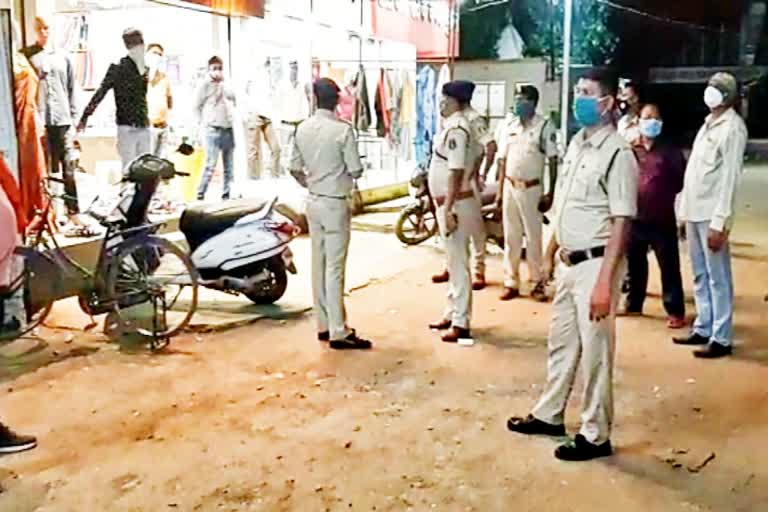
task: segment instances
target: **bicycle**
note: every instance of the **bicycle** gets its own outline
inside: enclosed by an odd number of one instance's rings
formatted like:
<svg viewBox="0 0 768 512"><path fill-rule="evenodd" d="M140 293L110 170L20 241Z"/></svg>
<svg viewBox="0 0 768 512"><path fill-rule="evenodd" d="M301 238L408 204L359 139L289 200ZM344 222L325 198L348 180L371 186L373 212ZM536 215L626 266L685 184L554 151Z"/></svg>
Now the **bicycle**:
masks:
<svg viewBox="0 0 768 512"><path fill-rule="evenodd" d="M176 171L171 162L149 155L142 155L130 164L124 184L134 184L134 194L130 198L124 185L120 198L120 214L117 218L101 215L90 209L85 213L99 222L105 229L95 270L89 270L66 254L55 238L51 220L52 201L35 217L27 233L26 245L17 247L14 253L18 275L6 289L0 291L0 304L6 305L22 299L24 319L20 319L17 330L0 335L0 341L8 341L27 335L43 323L51 310L53 303L64 298L77 297L81 309L90 316L108 313L103 332L110 338L133 332L148 340L151 350L165 348L171 339L187 326L197 308L198 278L194 265L182 249L156 234L163 224L147 222L149 204L160 180L187 175Z"/></svg>

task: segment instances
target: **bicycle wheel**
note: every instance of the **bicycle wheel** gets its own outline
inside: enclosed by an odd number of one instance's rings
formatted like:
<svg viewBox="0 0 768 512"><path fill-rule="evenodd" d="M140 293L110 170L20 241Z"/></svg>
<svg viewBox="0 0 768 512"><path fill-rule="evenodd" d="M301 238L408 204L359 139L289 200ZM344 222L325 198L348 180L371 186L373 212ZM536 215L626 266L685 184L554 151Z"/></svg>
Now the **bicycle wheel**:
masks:
<svg viewBox="0 0 768 512"><path fill-rule="evenodd" d="M193 264L187 255L176 245L162 238L151 236L125 242L118 246L113 260L110 264L107 285L107 296L111 302L123 332L133 332L155 340L174 336L187 326L197 308L198 292L198 276Z"/></svg>
<svg viewBox="0 0 768 512"><path fill-rule="evenodd" d="M2 314L0 318L0 342L11 341L25 336L41 325L48 316L52 308L54 298L57 294L56 286L59 271L55 262L46 254L27 247L17 247L14 251L14 259L12 271L15 276L10 285L0 292L0 310Z"/></svg>

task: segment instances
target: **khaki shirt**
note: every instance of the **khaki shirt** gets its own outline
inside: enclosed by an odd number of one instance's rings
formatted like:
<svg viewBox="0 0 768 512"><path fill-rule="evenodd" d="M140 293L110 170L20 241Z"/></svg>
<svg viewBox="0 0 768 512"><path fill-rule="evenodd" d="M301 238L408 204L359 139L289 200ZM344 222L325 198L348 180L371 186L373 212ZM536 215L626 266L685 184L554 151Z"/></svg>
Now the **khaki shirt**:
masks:
<svg viewBox="0 0 768 512"><path fill-rule="evenodd" d="M462 112L470 127L471 147L475 160L482 158L485 153L486 148L488 144L494 141L493 135L489 130L485 118L470 106Z"/></svg>
<svg viewBox="0 0 768 512"><path fill-rule="evenodd" d="M292 147L289 167L293 175L315 195L343 198L353 189L354 180L362 177L363 167L358 151L357 141L351 125L337 119L333 113L320 108L315 114L298 126Z"/></svg>
<svg viewBox="0 0 768 512"><path fill-rule="evenodd" d="M453 172L464 171L460 192L472 190L470 182L475 158L472 148L472 139L470 134L471 126L461 112L456 112L444 121L442 130L435 139L428 177L430 190L433 197L443 197L447 195L449 181Z"/></svg>
<svg viewBox="0 0 768 512"><path fill-rule="evenodd" d="M679 216L682 220L693 222L709 222L712 229L718 231L728 230L732 227L734 208L734 197L743 169L744 155L748 134L744 121L732 108L716 119L708 116L695 140L686 170L684 186L681 196Z"/></svg>
<svg viewBox="0 0 768 512"><path fill-rule="evenodd" d="M506 162L505 175L509 178L523 180L543 179L545 159L557 157L556 133L553 124L537 114L526 127L518 118L514 118L508 126L502 137L499 152Z"/></svg>
<svg viewBox="0 0 768 512"><path fill-rule="evenodd" d="M602 128L587 139L585 130L579 131L572 140L567 151L562 172L556 187L556 217L555 232L559 245L568 251L584 250L605 245L610 237L612 220L616 217L635 217L637 208L637 184L639 172L637 161L629 145L617 132L613 125Z"/></svg>
<svg viewBox="0 0 768 512"><path fill-rule="evenodd" d="M156 72L155 76L148 82L147 97L148 115L151 126L160 127L167 126L168 122L168 116L172 103L172 96L171 92L170 81L164 73L160 72Z"/></svg>

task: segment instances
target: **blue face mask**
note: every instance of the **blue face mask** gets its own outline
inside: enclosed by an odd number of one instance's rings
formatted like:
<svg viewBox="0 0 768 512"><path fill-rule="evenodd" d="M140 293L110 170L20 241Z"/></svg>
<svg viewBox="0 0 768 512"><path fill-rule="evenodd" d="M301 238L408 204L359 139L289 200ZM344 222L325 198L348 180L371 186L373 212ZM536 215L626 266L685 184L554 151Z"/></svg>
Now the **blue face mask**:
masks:
<svg viewBox="0 0 768 512"><path fill-rule="evenodd" d="M639 129L641 134L645 137L649 139L655 139L661 134L663 126L663 121L656 119L641 119L639 122Z"/></svg>
<svg viewBox="0 0 768 512"><path fill-rule="evenodd" d="M574 99L573 108L573 112L576 120L582 127L592 127L598 124L601 119L601 114L599 106L599 98L592 96L578 96Z"/></svg>
<svg viewBox="0 0 768 512"><path fill-rule="evenodd" d="M519 101L515 103L514 111L515 115L522 119L528 120L534 117L535 111L535 107L530 103L526 101Z"/></svg>

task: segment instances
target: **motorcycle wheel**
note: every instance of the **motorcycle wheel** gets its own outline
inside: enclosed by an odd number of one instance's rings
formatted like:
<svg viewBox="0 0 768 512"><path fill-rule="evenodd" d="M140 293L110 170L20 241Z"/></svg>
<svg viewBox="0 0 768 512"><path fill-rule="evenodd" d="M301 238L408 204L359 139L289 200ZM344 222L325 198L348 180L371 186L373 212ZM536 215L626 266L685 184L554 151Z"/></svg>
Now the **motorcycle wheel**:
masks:
<svg viewBox="0 0 768 512"><path fill-rule="evenodd" d="M420 204L414 204L408 206L402 210L395 226L395 233L398 239L403 243L407 245L417 245L427 240L436 234L438 227L435 212L430 210L425 211Z"/></svg>
<svg viewBox="0 0 768 512"><path fill-rule="evenodd" d="M266 264L266 269L270 275L268 279L256 285L253 290L243 293L247 298L257 305L265 305L272 304L280 299L286 291L288 279L286 268L281 256L278 255L269 260Z"/></svg>

